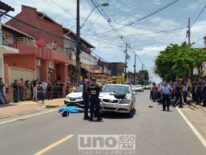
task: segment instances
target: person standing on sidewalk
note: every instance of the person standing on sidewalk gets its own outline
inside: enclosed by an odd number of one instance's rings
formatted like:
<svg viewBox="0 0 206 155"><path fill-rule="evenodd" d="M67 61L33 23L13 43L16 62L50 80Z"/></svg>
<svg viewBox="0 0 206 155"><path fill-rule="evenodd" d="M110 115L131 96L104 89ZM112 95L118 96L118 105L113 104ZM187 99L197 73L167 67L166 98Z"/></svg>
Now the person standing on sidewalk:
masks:
<svg viewBox="0 0 206 155"><path fill-rule="evenodd" d="M25 93L24 95L25 89L25 85L23 79L21 78L19 82L19 93L20 101L24 101L25 99Z"/></svg>
<svg viewBox="0 0 206 155"><path fill-rule="evenodd" d="M47 85L46 91L47 99L53 99L52 92L53 87L51 82L49 81Z"/></svg>
<svg viewBox="0 0 206 155"><path fill-rule="evenodd" d="M204 85L203 85L201 93L202 93L203 105L205 108L206 106L206 81L204 81Z"/></svg>
<svg viewBox="0 0 206 155"><path fill-rule="evenodd" d="M34 82L32 88L33 86L33 98L32 96L33 101L34 101L38 102L38 96L37 85L36 81Z"/></svg>
<svg viewBox="0 0 206 155"><path fill-rule="evenodd" d="M182 93L183 91L183 96L184 104L185 104L189 103L187 101L188 92L188 88L185 83L184 85L183 83Z"/></svg>
<svg viewBox="0 0 206 155"><path fill-rule="evenodd" d="M7 104L7 101L4 91L5 84L4 84L2 79L0 76L0 103L5 104Z"/></svg>
<svg viewBox="0 0 206 155"><path fill-rule="evenodd" d="M13 84L12 82L13 94L13 102L18 102L19 100L19 88L17 80L14 80Z"/></svg>
<svg viewBox="0 0 206 155"><path fill-rule="evenodd" d="M161 88L161 92L163 100L162 102L163 106L163 111L165 111L167 106L167 112L168 110L169 112L170 102L170 96L172 89L170 85L165 81L162 87Z"/></svg>
<svg viewBox="0 0 206 155"><path fill-rule="evenodd" d="M43 82L39 82L37 88L38 95L36 96L38 96L38 100L39 100L43 101L41 102L44 103L44 97L45 99L44 93L44 89L42 83Z"/></svg>
<svg viewBox="0 0 206 155"><path fill-rule="evenodd" d="M201 105L202 99L201 88L202 90L202 83L199 79L196 89L196 105Z"/></svg>

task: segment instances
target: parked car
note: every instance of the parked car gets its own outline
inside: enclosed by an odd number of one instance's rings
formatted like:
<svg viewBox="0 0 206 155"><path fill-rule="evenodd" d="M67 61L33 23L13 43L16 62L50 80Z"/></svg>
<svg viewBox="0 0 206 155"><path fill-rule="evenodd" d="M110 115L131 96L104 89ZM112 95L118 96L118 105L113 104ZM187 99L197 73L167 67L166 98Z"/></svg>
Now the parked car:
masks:
<svg viewBox="0 0 206 155"><path fill-rule="evenodd" d="M144 91L144 87L141 85L133 85L132 88L133 91L138 92L143 92Z"/></svg>
<svg viewBox="0 0 206 155"><path fill-rule="evenodd" d="M123 113L127 113L131 118L135 109L135 98L136 98L135 94L132 90L130 85L122 84L107 84L102 88L102 92L101 92L99 97L101 101L101 106L102 112L112 112Z"/></svg>
<svg viewBox="0 0 206 155"><path fill-rule="evenodd" d="M83 85L81 85L75 89L74 92L67 94L67 95L64 100L65 105L76 106L82 108L84 107L82 95L83 89Z"/></svg>
<svg viewBox="0 0 206 155"><path fill-rule="evenodd" d="M151 89L151 85L146 85L145 84L144 89L147 90Z"/></svg>

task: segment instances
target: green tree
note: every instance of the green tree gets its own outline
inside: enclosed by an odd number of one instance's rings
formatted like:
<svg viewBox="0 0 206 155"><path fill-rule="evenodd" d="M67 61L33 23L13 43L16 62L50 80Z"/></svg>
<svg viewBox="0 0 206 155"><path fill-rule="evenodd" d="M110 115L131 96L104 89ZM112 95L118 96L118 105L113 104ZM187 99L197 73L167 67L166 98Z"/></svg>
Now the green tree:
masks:
<svg viewBox="0 0 206 155"><path fill-rule="evenodd" d="M142 75L143 79L146 81L150 80L149 79L149 75L148 70L141 70L140 69L139 74Z"/></svg>
<svg viewBox="0 0 206 155"><path fill-rule="evenodd" d="M201 70L201 65L204 60L206 60L206 51L202 49L198 49L190 48L187 43L183 43L180 45L176 44L172 44L167 47L164 51L161 51L157 58L155 62L155 71L162 79L167 80L174 80L178 78L185 78L192 77L193 73L193 70L196 66L199 70L199 74Z"/></svg>

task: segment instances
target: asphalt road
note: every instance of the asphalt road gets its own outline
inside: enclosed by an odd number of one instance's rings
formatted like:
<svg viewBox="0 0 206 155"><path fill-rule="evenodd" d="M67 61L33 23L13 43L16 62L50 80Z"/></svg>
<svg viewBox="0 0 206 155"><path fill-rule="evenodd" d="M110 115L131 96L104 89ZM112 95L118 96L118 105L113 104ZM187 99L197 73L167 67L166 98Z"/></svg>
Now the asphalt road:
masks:
<svg viewBox="0 0 206 155"><path fill-rule="evenodd" d="M149 99L149 92L145 91L137 94L136 113L133 118L127 118L127 116L109 114L105 115L102 122L92 122L83 120L83 114L71 114L69 117L63 118L56 112L54 112L26 119L22 119L14 122L0 125L0 155L31 155L33 154L40 155L42 150L44 155L64 155L93 154L97 155L104 154L113 154L117 153L127 155L127 154L142 155L206 155L206 149L200 142L175 108L171 108L171 112L163 112L161 106L156 103L151 102ZM135 135L137 140L132 142L135 144L135 151L126 151L122 153L122 150L118 152L112 148L114 152L112 153L106 150L97 152L96 153L83 150L84 151L78 150L78 135L86 135L100 136L105 137L107 135L111 136L122 135ZM150 109L149 104L154 107Z"/></svg>

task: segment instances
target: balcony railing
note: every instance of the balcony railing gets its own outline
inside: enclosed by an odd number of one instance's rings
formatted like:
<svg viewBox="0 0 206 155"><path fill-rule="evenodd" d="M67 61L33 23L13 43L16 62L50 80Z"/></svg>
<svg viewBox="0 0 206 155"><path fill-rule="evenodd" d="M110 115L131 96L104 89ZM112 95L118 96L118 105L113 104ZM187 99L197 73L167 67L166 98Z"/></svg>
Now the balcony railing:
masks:
<svg viewBox="0 0 206 155"><path fill-rule="evenodd" d="M16 48L18 43L20 43L33 44L36 42L34 40L27 37L16 37L18 38L10 37L4 37L3 35L3 40L2 41L3 45L12 46L16 46Z"/></svg>
<svg viewBox="0 0 206 155"><path fill-rule="evenodd" d="M18 48L18 44L24 43L25 44L33 46L36 46L36 40L26 37L15 37L17 38L11 37L4 37L3 35L3 42L2 40L3 45L6 45L11 47ZM45 48L50 49L57 52L64 52L69 56L70 60L76 60L76 55L75 46L71 48L66 48L64 49L60 47L55 43L50 43L46 44ZM90 54L90 50L84 48L80 55L80 59L81 63L87 64L90 65L97 65L97 58L87 53L88 51ZM85 51L86 49L86 53Z"/></svg>

